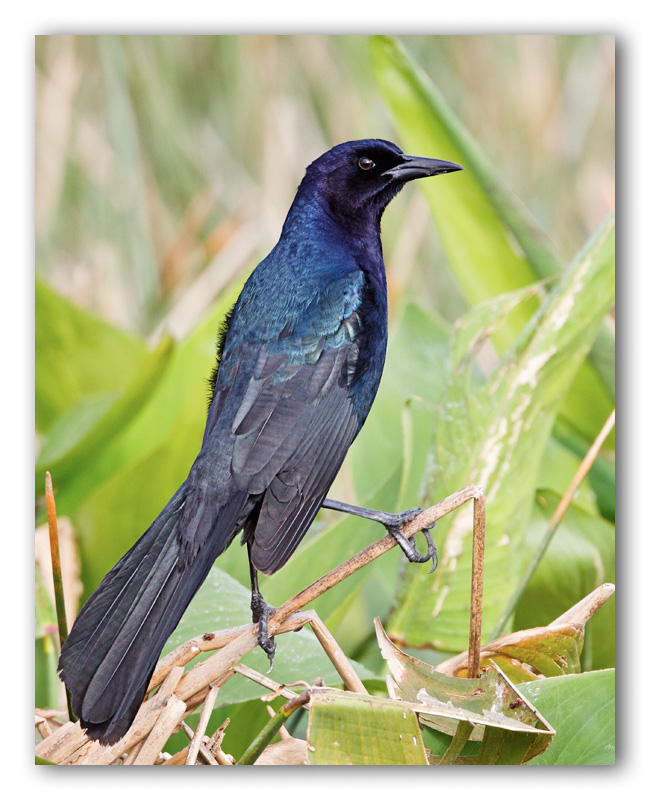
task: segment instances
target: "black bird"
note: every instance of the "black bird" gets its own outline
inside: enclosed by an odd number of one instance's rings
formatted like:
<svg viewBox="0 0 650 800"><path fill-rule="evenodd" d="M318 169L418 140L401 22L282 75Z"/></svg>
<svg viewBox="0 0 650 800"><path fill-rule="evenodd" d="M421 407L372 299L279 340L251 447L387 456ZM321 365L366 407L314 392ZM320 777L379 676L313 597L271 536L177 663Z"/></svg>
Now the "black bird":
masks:
<svg viewBox="0 0 650 800"><path fill-rule="evenodd" d="M257 570L269 575L282 568L294 551L322 506L378 520L394 535L410 561L424 562L436 554L427 530L428 553L423 557L401 533L401 526L420 511L387 514L327 500L326 495L375 398L384 364L387 335L386 279L380 237L380 219L388 203L409 180L463 169L451 162L405 155L396 145L381 139L346 142L331 149L308 166L275 247L251 274L227 320L219 344L210 405L201 450L186 479L151 526L102 581L81 610L62 649L58 669L72 696L72 708L90 737L109 745L125 735L136 715L161 650L215 561L242 529L250 560L253 620L260 623L259 642L272 661L275 645L268 633L269 609L258 590Z"/></svg>

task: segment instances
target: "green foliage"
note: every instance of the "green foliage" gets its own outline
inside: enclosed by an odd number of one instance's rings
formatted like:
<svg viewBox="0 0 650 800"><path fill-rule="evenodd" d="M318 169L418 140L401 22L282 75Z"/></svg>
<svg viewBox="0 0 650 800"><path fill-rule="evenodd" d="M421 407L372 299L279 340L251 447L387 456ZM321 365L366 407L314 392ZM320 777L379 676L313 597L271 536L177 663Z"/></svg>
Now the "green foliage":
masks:
<svg viewBox="0 0 650 800"><path fill-rule="evenodd" d="M54 422L81 402L120 390L134 375L147 352L145 343L86 313L58 295L37 275L35 293L35 327L36 429L40 432L47 432ZM88 424L100 416L103 409L97 407Z"/></svg>
<svg viewBox="0 0 650 800"><path fill-rule="evenodd" d="M530 764L563 765L606 765L615 763L615 670L606 670L531 682L522 686L521 691L556 729L557 733L552 743L544 753L532 760Z"/></svg>
<svg viewBox="0 0 650 800"><path fill-rule="evenodd" d="M232 37L47 37L37 47L37 135L36 428L39 439L35 496L41 498L44 470L52 472L59 514L72 519L81 552L84 597L143 532L186 476L201 444L217 331L250 268L271 246L306 162L336 141L370 134L396 139L407 151L459 161L466 171L406 189L386 215L384 235L391 309L389 347L381 392L330 494L371 507L394 511L429 504L473 481L488 492L483 632L488 637L549 525L552 513L613 406L614 220L577 216L581 198L534 136L525 167L515 178L494 138L487 147L458 70L444 68L469 46L462 37ZM380 615L390 633L434 664L466 648L469 621L470 527L466 509L440 521L433 533L441 557L437 573L404 562L397 548L316 600L314 606L375 696L384 672L372 621ZM546 625L614 573L614 438L611 434L515 609L514 630ZM519 689L557 732L551 746L532 763L613 763L614 604L612 600L588 623L582 654L570 650L571 669L586 670L522 684ZM260 585L270 603L279 604L383 534L371 522L323 512L288 565ZM422 740L409 754L399 749L400 724L390 703L375 698L363 713L356 700L325 720L312 763L332 763L341 720L346 720L346 754L357 764L376 758L408 763L423 753ZM222 557L184 615L165 652L195 635L249 621L246 554L235 543ZM209 730L230 716L224 747L238 758L267 720L259 688L237 675L222 688ZM340 682L310 631L279 636L274 679ZM51 609L37 574L37 704L57 707ZM83 64L70 88L68 151L45 137L49 93ZM584 64L599 37L539 37L557 41L558 91L568 131L567 64ZM62 296L74 294L73 263L85 261L93 288L85 309ZM300 114L284 118L293 150L272 123L287 96L295 97ZM380 753L362 736L365 712L388 733ZM501 744L466 742L462 756L495 761ZM450 735L426 729L423 746L442 757ZM481 37L494 41L496 63L514 63L509 37ZM535 193L524 206L511 192L535 181ZM524 143L530 122L504 130ZM264 654L252 652L245 663L264 672ZM586 229L591 235L574 259L557 254L572 252ZM399 135L385 132L385 107L390 111ZM547 179L527 165L542 157ZM565 170L585 169L582 152ZM503 744L517 761L518 743ZM505 80L503 95L519 96ZM252 131L267 126L264 143ZM256 220L271 220L270 234ZM409 225L420 214L420 232Z"/></svg>
<svg viewBox="0 0 650 800"><path fill-rule="evenodd" d="M415 713L400 703L384 698L325 690L312 694L310 718L309 749L308 753L309 763L315 765L351 765L355 766L372 765L426 765L427 761L420 730Z"/></svg>
<svg viewBox="0 0 650 800"><path fill-rule="evenodd" d="M485 380L476 376L472 355L485 330L485 308L481 306L459 323L455 337L470 345L459 348L452 340L452 354L445 377L446 390L434 440L432 484L438 497L449 494L462 484L473 483L485 487L489 519L485 559L484 625L491 630L515 587L518 574L516 568L524 533L528 524L543 452L549 439L555 413L593 339L595 331L613 301L613 225L607 222L588 248L564 274L498 368ZM424 576L411 572L405 573L401 604L392 617L391 632L417 646L433 641L440 650L461 650L467 638L468 624L466 609L471 561L471 519L462 514L440 525L437 534L442 546L442 568L428 593ZM491 320L496 323L513 305L511 294L489 304ZM435 633L430 621L435 619Z"/></svg>

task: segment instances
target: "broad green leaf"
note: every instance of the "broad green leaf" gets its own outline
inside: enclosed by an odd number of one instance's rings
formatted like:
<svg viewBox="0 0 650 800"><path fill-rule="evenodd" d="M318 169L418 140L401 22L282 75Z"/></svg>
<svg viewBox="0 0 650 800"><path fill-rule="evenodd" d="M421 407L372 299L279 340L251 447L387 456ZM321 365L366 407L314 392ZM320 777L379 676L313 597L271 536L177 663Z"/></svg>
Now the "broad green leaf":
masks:
<svg viewBox="0 0 650 800"><path fill-rule="evenodd" d="M615 577L615 544L614 527L610 522L573 505L568 510L518 605L514 617L514 628L530 628L547 623L548 619L561 615L567 607L575 603L604 582L613 582ZM585 655L594 669L614 666L615 644L615 603L613 598L589 621ZM530 522L527 527L522 554L525 562L529 561L544 534L561 496L548 492L538 494Z"/></svg>
<svg viewBox="0 0 650 800"><path fill-rule="evenodd" d="M521 686L521 692L536 706L557 732L553 741L546 751L531 761L531 765L606 765L615 763L615 669L576 674L531 682Z"/></svg>
<svg viewBox="0 0 650 800"><path fill-rule="evenodd" d="M136 416L149 400L156 385L164 373L173 349L173 340L164 336L155 351L145 359L134 378L121 394L109 393L88 396L79 404L61 415L51 428L39 454L36 466L36 486L40 494L47 469L56 477L58 491L72 475L84 470L95 454Z"/></svg>
<svg viewBox="0 0 650 800"><path fill-rule="evenodd" d="M308 734L308 758L311 765L427 765L427 760L416 715L406 704L383 698L328 689L313 688L312 692Z"/></svg>
<svg viewBox="0 0 650 800"><path fill-rule="evenodd" d="M371 41L375 72L381 90L406 148L415 154L436 156L459 162L467 171L453 180L421 182L439 229L439 234L451 266L457 276L468 299L474 304L533 282L534 278L546 278L559 274L564 268L552 250L547 238L525 207L504 188L488 160L427 75L415 64L399 41L389 36L374 36ZM612 398L614 394L614 335L609 326L603 325L598 328L595 346L591 354L592 361ZM509 324L510 333L517 330L535 306L529 305L513 316ZM499 335L495 341L508 343L512 338Z"/></svg>
<svg viewBox="0 0 650 800"><path fill-rule="evenodd" d="M66 411L89 396L122 389L133 378L148 353L144 342L115 328L82 310L53 291L37 275L35 289L35 415L37 431L45 432Z"/></svg>
<svg viewBox="0 0 650 800"><path fill-rule="evenodd" d="M438 500L470 482L486 488L487 522L485 558L484 631L492 630L516 584L520 546L532 508L538 473L557 410L590 346L598 326L612 303L614 288L614 219L608 218L580 256L562 276L516 344L485 383L478 381L471 361L455 356L446 375L447 393L439 415L434 448L433 484ZM435 528L441 563L433 577L405 571L402 599L390 621L390 633L413 646L432 644L439 649L457 652L465 648L469 623L468 609L471 567L471 509L469 504L450 519L441 520Z"/></svg>

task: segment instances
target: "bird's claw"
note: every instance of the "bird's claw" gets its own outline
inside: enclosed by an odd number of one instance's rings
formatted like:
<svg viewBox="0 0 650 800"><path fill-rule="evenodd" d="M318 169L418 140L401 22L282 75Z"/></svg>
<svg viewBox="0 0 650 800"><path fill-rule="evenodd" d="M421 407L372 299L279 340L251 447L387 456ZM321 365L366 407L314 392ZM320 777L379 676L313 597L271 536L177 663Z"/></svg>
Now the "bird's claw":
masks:
<svg viewBox="0 0 650 800"><path fill-rule="evenodd" d="M438 562L437 551L430 532L435 524L421 528L421 531L425 536L427 543L427 552L423 556L416 548L412 538L406 538L402 532L403 525L413 520L416 516L422 512L421 508L412 510L405 511L398 514L386 516L391 518L381 522L387 531L396 541L409 561L413 563L425 563L431 559L432 561L432 567L429 571L430 574L436 569Z"/></svg>
<svg viewBox="0 0 650 800"><path fill-rule="evenodd" d="M258 643L267 655L270 663L268 674L272 671L274 657L276 650L275 640L273 636L269 637L268 632L268 626L270 613L276 609L268 605L260 595L253 595L251 602L251 607L253 618L253 622L259 624L258 639Z"/></svg>

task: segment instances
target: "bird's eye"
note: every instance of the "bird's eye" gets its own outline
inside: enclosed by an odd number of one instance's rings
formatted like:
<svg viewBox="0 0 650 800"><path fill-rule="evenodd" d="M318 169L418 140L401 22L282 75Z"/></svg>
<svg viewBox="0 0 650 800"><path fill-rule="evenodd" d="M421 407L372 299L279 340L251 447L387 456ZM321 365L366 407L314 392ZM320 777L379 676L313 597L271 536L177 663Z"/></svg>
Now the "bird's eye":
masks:
<svg viewBox="0 0 650 800"><path fill-rule="evenodd" d="M373 162L370 158L366 157L361 157L358 162L358 166L365 171L371 170L375 166L375 162Z"/></svg>

